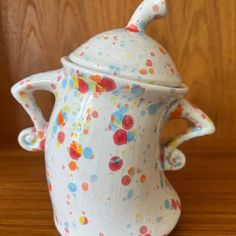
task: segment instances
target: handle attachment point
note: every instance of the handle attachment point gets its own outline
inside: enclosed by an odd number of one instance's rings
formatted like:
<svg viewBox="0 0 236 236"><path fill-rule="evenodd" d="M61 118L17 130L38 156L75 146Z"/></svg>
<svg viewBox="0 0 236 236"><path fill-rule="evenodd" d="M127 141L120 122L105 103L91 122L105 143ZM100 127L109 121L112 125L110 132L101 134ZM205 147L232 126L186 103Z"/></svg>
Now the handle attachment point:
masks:
<svg viewBox="0 0 236 236"><path fill-rule="evenodd" d="M45 137L44 132L40 132L40 135L37 135L36 132L35 128L31 127L33 128L28 128L21 131L18 137L18 141L21 147L28 151L44 151L45 141Z"/></svg>
<svg viewBox="0 0 236 236"><path fill-rule="evenodd" d="M182 151L179 150L178 147L180 145L184 142L194 138L214 133L215 131L215 127L213 123L207 115L197 107L193 105L186 100L182 99L170 107L165 115L164 124L170 119L184 119L190 121L193 125L193 127L189 128L185 133L177 135L176 137L171 138L168 142L163 145L161 156L161 166L162 170L178 170L184 167L186 160L185 156Z"/></svg>
<svg viewBox="0 0 236 236"><path fill-rule="evenodd" d="M39 90L44 90L53 93L55 96L55 89L56 85L54 83L60 77L65 75L62 69L58 69L60 70L56 70L42 73L31 76L19 82L12 87L11 91L16 100L21 104L26 111L30 117L34 124L34 128L28 128L20 132L18 137L18 141L21 147L28 151L44 151L45 142L46 138L46 133L48 124L43 115L40 108L37 104L33 95L33 92Z"/></svg>

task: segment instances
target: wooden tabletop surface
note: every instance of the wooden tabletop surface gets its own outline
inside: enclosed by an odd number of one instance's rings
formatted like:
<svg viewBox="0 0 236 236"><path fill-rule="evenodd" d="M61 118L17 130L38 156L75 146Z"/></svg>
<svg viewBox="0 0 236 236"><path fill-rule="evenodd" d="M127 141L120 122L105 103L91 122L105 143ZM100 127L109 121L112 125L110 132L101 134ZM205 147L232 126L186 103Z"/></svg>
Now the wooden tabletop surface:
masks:
<svg viewBox="0 0 236 236"><path fill-rule="evenodd" d="M188 161L186 167L180 171L167 173L172 184L178 192L181 198L183 207L182 216L177 227L171 234L171 236L236 236L236 153L189 153L187 156ZM21 151L0 151L0 236L42 236L59 236L53 224L52 213L44 172L44 162L42 153L29 153Z"/></svg>

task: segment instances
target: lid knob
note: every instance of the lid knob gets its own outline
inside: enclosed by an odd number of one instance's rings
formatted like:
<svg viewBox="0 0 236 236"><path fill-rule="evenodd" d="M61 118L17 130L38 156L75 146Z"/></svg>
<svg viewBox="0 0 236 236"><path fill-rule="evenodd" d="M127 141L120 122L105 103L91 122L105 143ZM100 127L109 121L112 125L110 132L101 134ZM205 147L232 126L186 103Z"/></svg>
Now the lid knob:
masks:
<svg viewBox="0 0 236 236"><path fill-rule="evenodd" d="M154 19L159 19L167 15L167 7L166 0L144 0L141 4L137 9L131 18L126 28L128 31L133 32L140 32L144 31L145 28L148 23Z"/></svg>

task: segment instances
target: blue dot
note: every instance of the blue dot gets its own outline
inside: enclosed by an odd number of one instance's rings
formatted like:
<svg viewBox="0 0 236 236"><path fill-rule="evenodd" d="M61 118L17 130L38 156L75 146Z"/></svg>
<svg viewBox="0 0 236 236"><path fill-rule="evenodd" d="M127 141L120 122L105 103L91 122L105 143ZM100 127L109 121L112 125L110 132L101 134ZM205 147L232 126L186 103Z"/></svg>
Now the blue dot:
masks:
<svg viewBox="0 0 236 236"><path fill-rule="evenodd" d="M97 175L92 175L90 178L91 183L92 182L96 182L98 178Z"/></svg>
<svg viewBox="0 0 236 236"><path fill-rule="evenodd" d="M118 126L114 125L116 124L110 123L110 126L112 131L116 131Z"/></svg>
<svg viewBox="0 0 236 236"><path fill-rule="evenodd" d="M53 128L53 132L54 134L57 133L58 126L54 126Z"/></svg>
<svg viewBox="0 0 236 236"><path fill-rule="evenodd" d="M158 108L158 104L153 104L149 106L148 110L149 114L153 115L157 112Z"/></svg>
<svg viewBox="0 0 236 236"><path fill-rule="evenodd" d="M72 192L76 192L77 190L77 185L74 183L70 182L68 185L68 189Z"/></svg>
<svg viewBox="0 0 236 236"><path fill-rule="evenodd" d="M71 80L69 80L69 84L71 88L75 88L74 82Z"/></svg>
<svg viewBox="0 0 236 236"><path fill-rule="evenodd" d="M131 142L134 138L134 136L133 132L128 132L127 137L128 141Z"/></svg>
<svg viewBox="0 0 236 236"><path fill-rule="evenodd" d="M130 199L133 197L134 193L133 189L130 189L128 192L127 198Z"/></svg>
<svg viewBox="0 0 236 236"><path fill-rule="evenodd" d="M123 114L124 114L128 111L127 108L123 105L121 105L119 109L119 112Z"/></svg>
<svg viewBox="0 0 236 236"><path fill-rule="evenodd" d="M144 91L145 89L138 85L139 86L135 86L131 88L131 93L135 94L136 95L141 95Z"/></svg>
<svg viewBox="0 0 236 236"><path fill-rule="evenodd" d="M113 116L114 116L116 121L122 121L123 118L123 114L119 112L115 112L114 114L113 112Z"/></svg>
<svg viewBox="0 0 236 236"><path fill-rule="evenodd" d="M93 155L93 152L91 148L89 147L85 147L83 151L83 154L86 159L91 159Z"/></svg>
<svg viewBox="0 0 236 236"><path fill-rule="evenodd" d="M67 84L67 79L64 79L62 82L62 88L66 88Z"/></svg>
<svg viewBox="0 0 236 236"><path fill-rule="evenodd" d="M79 93L76 89L74 92L74 96L76 97L80 94Z"/></svg>

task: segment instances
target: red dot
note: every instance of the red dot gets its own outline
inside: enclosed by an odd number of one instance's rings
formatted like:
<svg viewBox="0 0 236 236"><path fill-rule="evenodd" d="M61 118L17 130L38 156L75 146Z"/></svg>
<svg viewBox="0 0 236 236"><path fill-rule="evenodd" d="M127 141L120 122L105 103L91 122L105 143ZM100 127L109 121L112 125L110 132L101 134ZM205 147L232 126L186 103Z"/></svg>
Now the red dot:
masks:
<svg viewBox="0 0 236 236"><path fill-rule="evenodd" d="M51 84L51 88L55 90L56 89L56 85L55 84Z"/></svg>
<svg viewBox="0 0 236 236"><path fill-rule="evenodd" d="M132 117L129 115L125 115L123 119L122 124L124 129L129 130L133 127L134 122Z"/></svg>
<svg viewBox="0 0 236 236"><path fill-rule="evenodd" d="M75 142L72 142L69 148L69 153L71 158L76 160L77 159L81 157L82 153L82 148L80 144Z"/></svg>
<svg viewBox="0 0 236 236"><path fill-rule="evenodd" d="M131 32L139 32L138 27L136 25L132 24L133 25L130 25L125 29Z"/></svg>
<svg viewBox="0 0 236 236"><path fill-rule="evenodd" d="M80 79L79 78L78 83L79 88L78 88L81 93L87 93L88 91L88 85L84 80Z"/></svg>
<svg viewBox="0 0 236 236"><path fill-rule="evenodd" d="M122 184L126 186L130 184L131 182L131 177L127 175L126 175L122 177L121 182Z"/></svg>
<svg viewBox="0 0 236 236"><path fill-rule="evenodd" d="M116 88L116 84L115 83L112 79L108 78L102 78L101 82L100 80L100 85L107 91L112 91Z"/></svg>
<svg viewBox="0 0 236 236"><path fill-rule="evenodd" d="M158 11L159 10L159 6L158 5L154 5L153 7L153 11Z"/></svg>
<svg viewBox="0 0 236 236"><path fill-rule="evenodd" d="M158 19L157 20L161 18L162 18L162 16L158 14L156 15L155 15L154 19Z"/></svg>
<svg viewBox="0 0 236 236"><path fill-rule="evenodd" d="M113 156L115 157L112 157L109 163L109 167L111 170L112 171L117 171L122 168L123 164L123 160L119 157L117 156Z"/></svg>
<svg viewBox="0 0 236 236"><path fill-rule="evenodd" d="M178 207L175 199L172 199L172 205L175 210L178 208L176 207Z"/></svg>
<svg viewBox="0 0 236 236"><path fill-rule="evenodd" d="M146 226L142 226L140 229L140 233L143 234L149 233L148 232L148 230Z"/></svg>
<svg viewBox="0 0 236 236"><path fill-rule="evenodd" d="M65 135L63 131L60 131L57 136L58 141L61 145L63 143L65 139Z"/></svg>
<svg viewBox="0 0 236 236"><path fill-rule="evenodd" d="M45 148L45 139L44 139L40 142L40 146L39 144L41 150L44 150Z"/></svg>
<svg viewBox="0 0 236 236"><path fill-rule="evenodd" d="M122 145L127 143L127 133L126 131L122 129L118 129L114 134L113 137L114 143L117 145Z"/></svg>
<svg viewBox="0 0 236 236"><path fill-rule="evenodd" d="M146 62L146 64L149 68L150 67L153 65L152 61L148 59Z"/></svg>
<svg viewBox="0 0 236 236"><path fill-rule="evenodd" d="M98 118L98 112L96 111L95 110L92 114L94 118Z"/></svg>

